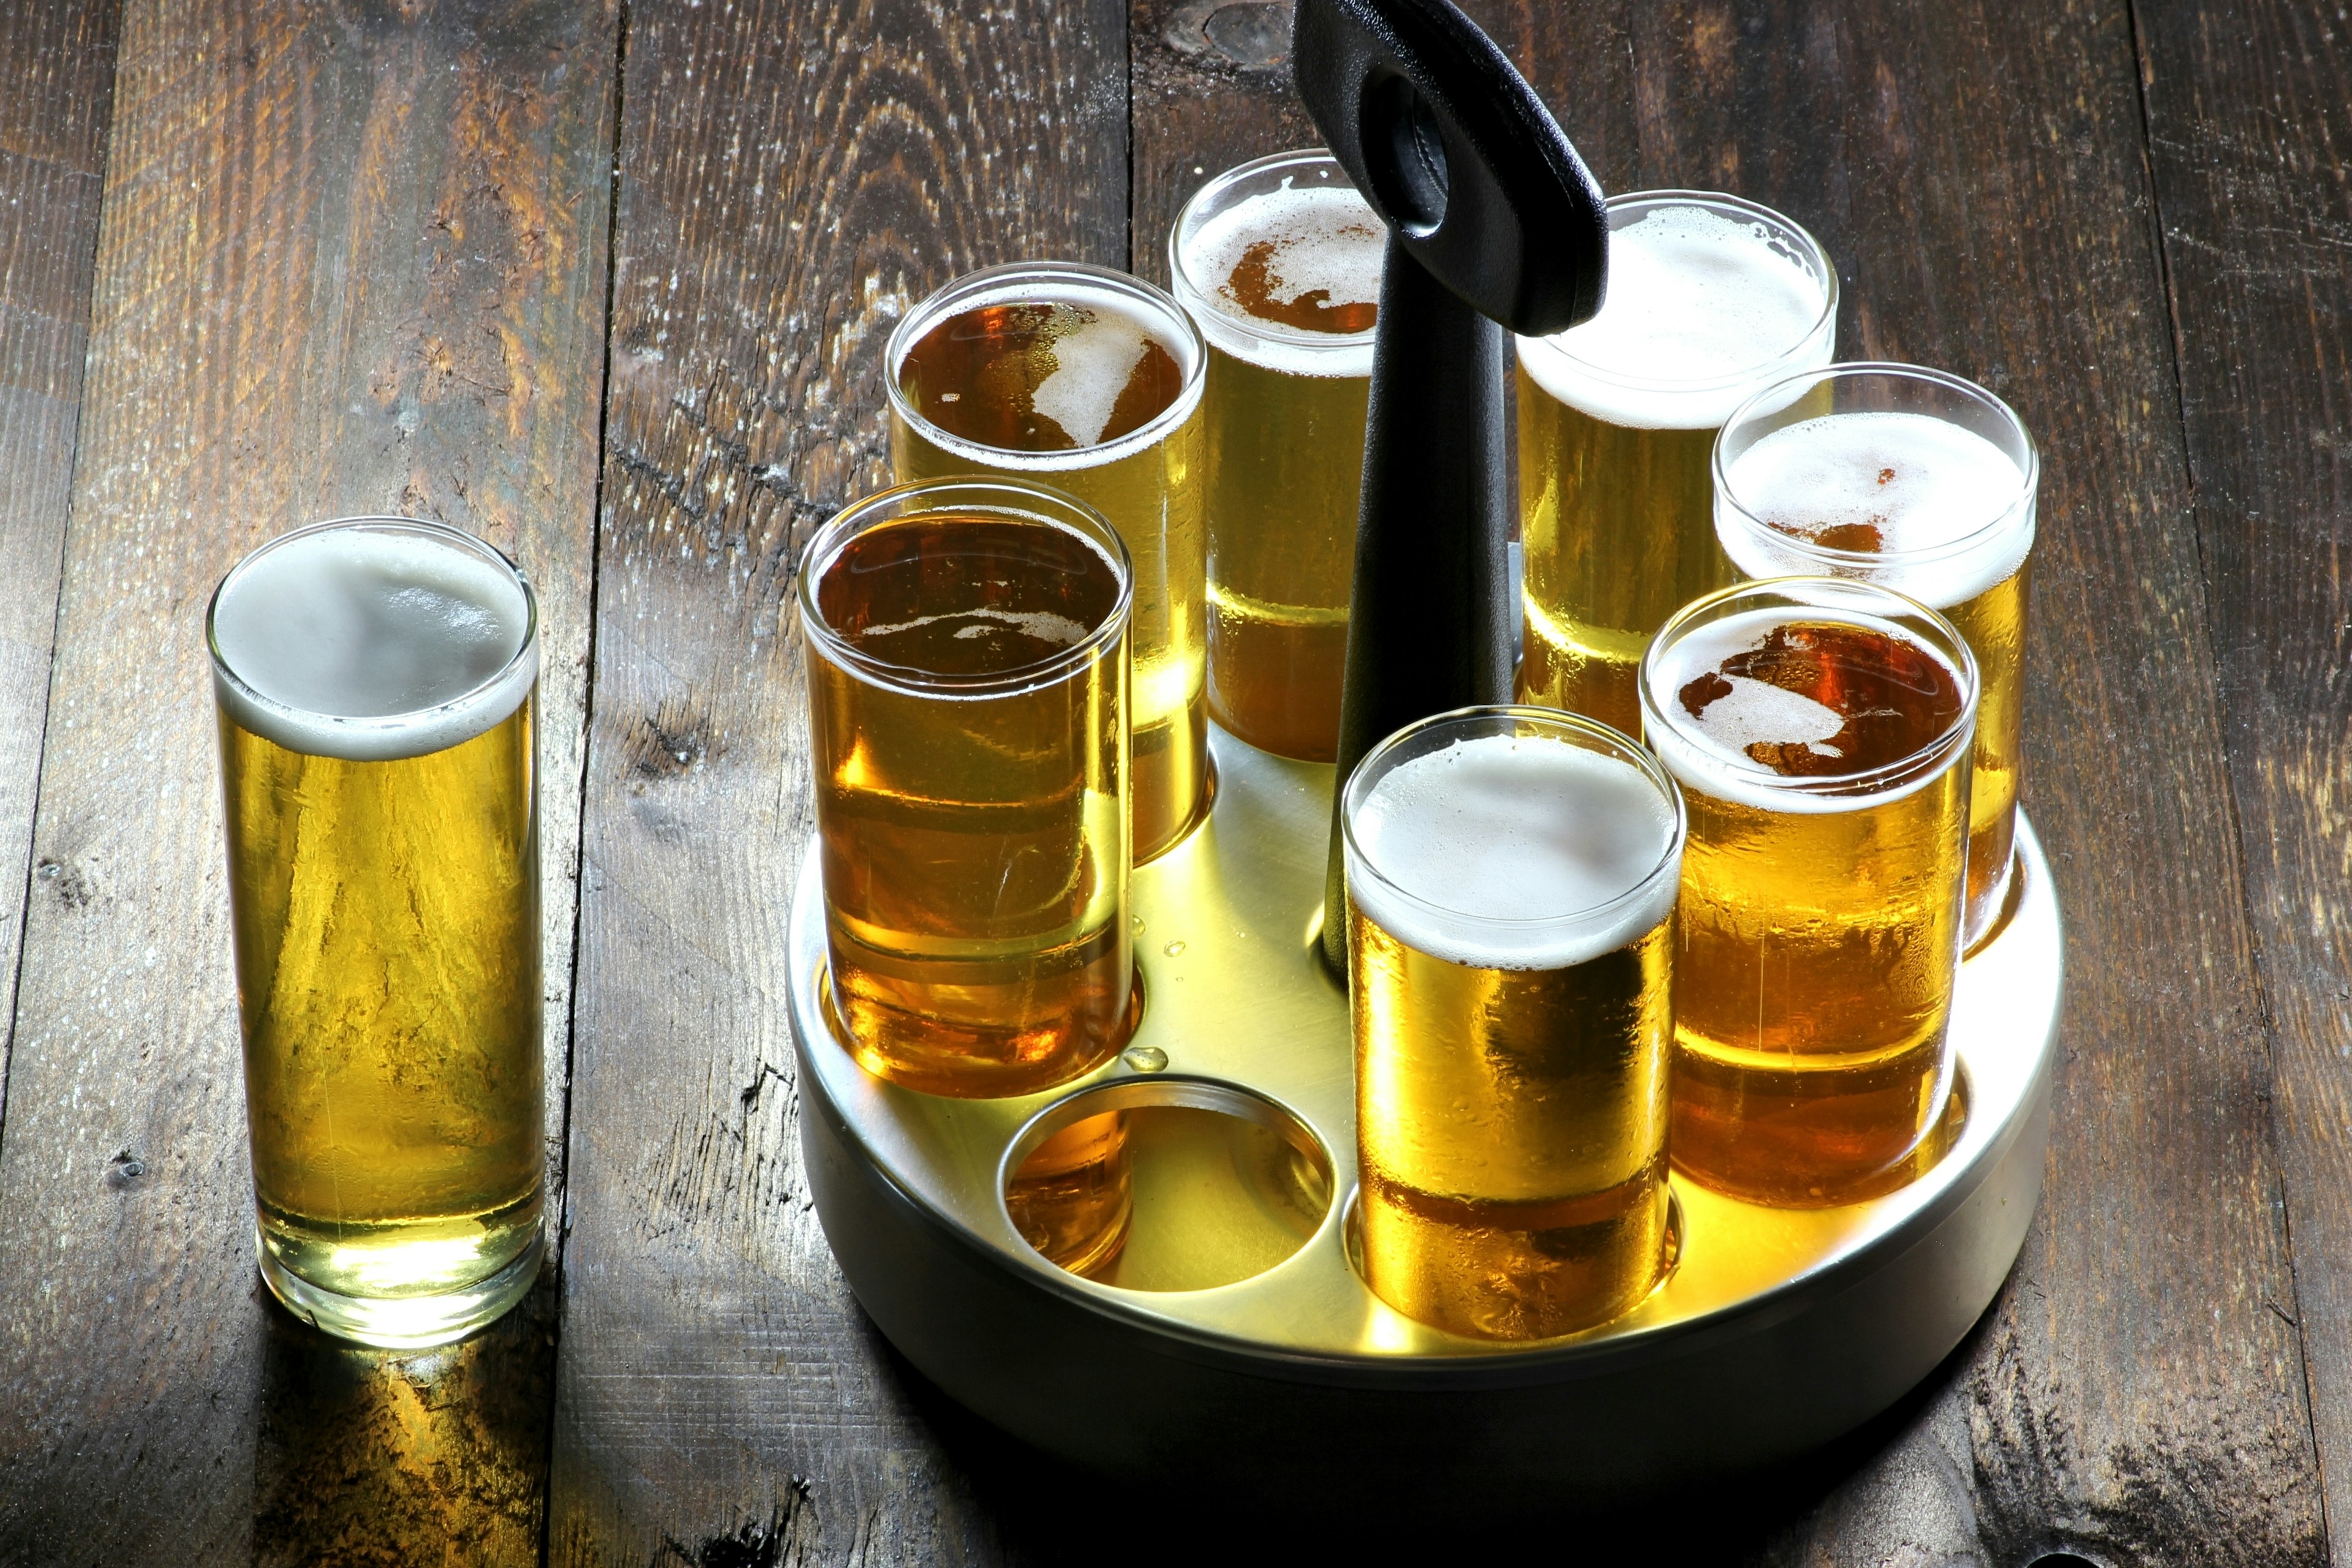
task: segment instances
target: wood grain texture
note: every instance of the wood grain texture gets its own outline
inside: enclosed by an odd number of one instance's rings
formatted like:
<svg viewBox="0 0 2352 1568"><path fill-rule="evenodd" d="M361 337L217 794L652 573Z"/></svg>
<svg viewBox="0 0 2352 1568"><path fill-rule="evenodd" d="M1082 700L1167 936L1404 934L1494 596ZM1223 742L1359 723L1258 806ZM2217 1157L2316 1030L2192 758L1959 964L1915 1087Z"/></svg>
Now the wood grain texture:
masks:
<svg viewBox="0 0 2352 1568"><path fill-rule="evenodd" d="M11 7L0 19L0 468L11 480L0 498L0 1128L5 1128L9 1004L14 998L70 478L79 425L120 15L117 4L47 0Z"/></svg>
<svg viewBox="0 0 2352 1568"><path fill-rule="evenodd" d="M2050 850L2067 918L2069 994L2043 1205L2010 1286L1935 1396L1767 1553L1785 1563L2018 1563L2062 1547L2116 1563L2308 1563L2325 1551L2268 1105L2272 1083L2221 759L2223 726L2179 435L2165 296L2142 159L2131 21L2111 0L2024 7L1981 0L1873 7L1689 0L1671 5L1545 6L1475 5L1532 70L1611 189L1693 185L1728 189L1789 211L1843 262L1842 355L1937 363L1985 382L2018 406L2045 457L2033 612L2025 802Z"/></svg>
<svg viewBox="0 0 2352 1568"><path fill-rule="evenodd" d="M545 1307L457 1350L401 1359L331 1350L266 1302L256 1278L203 612L215 581L250 545L310 519L386 509L445 517L518 554L541 593L543 837L546 847L551 1134L561 1128L589 594L616 15L598 0L247 5L144 2L125 15L99 253L83 444L73 492L0 1187L0 1562L532 1561L539 1551L545 1426L497 1403L550 1376Z"/></svg>
<svg viewBox="0 0 2352 1568"><path fill-rule="evenodd" d="M1168 238L1182 205L1207 180L1244 161L1278 152L1319 144L1321 139L1290 87L1289 0L1134 0L1131 9L1132 236L1130 270L1165 288L1169 282Z"/></svg>
<svg viewBox="0 0 2352 1568"><path fill-rule="evenodd" d="M800 1165L782 956L786 910L811 825L797 627L788 595L799 551L818 522L887 471L879 352L899 314L953 274L1036 255L1118 264L1126 245L1126 13L1118 5L944 0L769 0L722 7L633 6L625 47L594 701L586 806L571 1190L549 1554L559 1564L988 1562L999 1556L993 1529L908 1403L899 1377L851 1300L814 1215Z"/></svg>
<svg viewBox="0 0 2352 1568"><path fill-rule="evenodd" d="M2352 27L2340 8L2245 1L2198 9L2137 5L2151 162L2178 328L2181 407L2220 674L2221 706L2277 1075L2274 1110L2300 1304L2279 1302L2300 1319L2336 1562L2352 1563L2352 910L2343 893L2352 864L2352 696L2346 552L2352 541Z"/></svg>

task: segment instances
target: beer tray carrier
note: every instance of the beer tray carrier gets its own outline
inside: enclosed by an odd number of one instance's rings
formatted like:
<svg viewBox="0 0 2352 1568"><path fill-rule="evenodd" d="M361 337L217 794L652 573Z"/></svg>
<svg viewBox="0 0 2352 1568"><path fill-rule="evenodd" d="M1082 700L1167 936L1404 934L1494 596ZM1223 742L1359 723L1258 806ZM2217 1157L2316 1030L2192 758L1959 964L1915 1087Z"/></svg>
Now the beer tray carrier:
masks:
<svg viewBox="0 0 2352 1568"><path fill-rule="evenodd" d="M2006 925L1962 965L1951 1025L1960 1083L1940 1158L1906 1186L1842 1208L1776 1211L1736 1201L1676 1177L1679 1260L1663 1286L1624 1318L1567 1338L1514 1344L1460 1338L1402 1317L1370 1292L1349 1260L1355 1112L1348 998L1317 955L1333 769L1275 758L1212 731L1219 787L1211 816L1190 838L1133 876L1143 1012L1128 1050L1083 1079L1035 1096L992 1100L934 1098L866 1074L836 1037L824 994L825 936L818 853L806 856L789 930L804 1163L826 1237L865 1310L916 1366L960 1402L1037 1447L1097 1469L1195 1477L1247 1493L1359 1495L1401 1485L1601 1500L1665 1481L1759 1466L1803 1452L1882 1412L1948 1355L1990 1303L2018 1254L2041 1187L2061 985L2060 912L2032 827L2019 816L2017 877ZM1083 1113L1154 1104L1227 1110L1275 1130L1331 1178L1321 1222L1288 1258L1239 1282L1197 1290L1129 1290L1049 1264L1017 1235L1003 1197L1007 1177L1043 1137Z"/></svg>
<svg viewBox="0 0 2352 1568"><path fill-rule="evenodd" d="M877 1080L856 1065L828 1020L820 855L806 857L788 932L803 1159L824 1233L860 1302L903 1354L954 1398L1034 1446L1095 1469L1283 1502L1370 1500L1414 1490L1468 1500L1598 1500L1796 1456L1884 1411L1951 1352L1990 1303L2018 1254L2040 1192L2062 977L2060 915L2040 846L2022 815L2007 923L1961 966L1951 1026L1958 1068L1954 1106L1907 1185L1842 1208L1776 1211L1675 1180L1678 1261L1661 1287L1625 1316L1575 1336L1526 1343L1463 1339L1402 1317L1372 1294L1350 1261L1355 1128L1349 1000L1317 952L1326 896L1334 767L1282 761L1212 730L1219 791L1207 821L1132 879L1143 1011L1128 1049L1087 1077L1044 1094L996 1100L935 1098ZM1510 693L1504 379L1509 331L1548 335L1597 309L1607 256L1601 193L1548 111L1495 45L1444 0L1297 0L1292 48L1299 97L1358 188L1387 225L1339 752L1344 763L1405 721ZM1158 1106L1230 1113L1314 1193L1283 1259L1212 1289L1131 1289L1065 1272L1023 1241L1004 1203L1006 1180L1044 1138L1086 1114ZM1184 1213L1215 1163L1187 1166L1195 1185L1160 1184L1150 1215L1139 1152L1135 1227L1112 1278L1124 1279L1150 1228Z"/></svg>

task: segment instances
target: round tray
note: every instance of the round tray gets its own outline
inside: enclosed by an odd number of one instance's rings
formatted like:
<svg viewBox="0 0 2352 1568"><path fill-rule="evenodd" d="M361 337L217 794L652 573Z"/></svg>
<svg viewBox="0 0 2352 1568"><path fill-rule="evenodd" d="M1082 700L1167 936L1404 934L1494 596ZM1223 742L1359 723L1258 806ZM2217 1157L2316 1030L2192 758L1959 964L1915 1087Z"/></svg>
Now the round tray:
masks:
<svg viewBox="0 0 2352 1568"><path fill-rule="evenodd" d="M898 1349L955 1399L1034 1445L1093 1468L1197 1478L1255 1497L1372 1497L1400 1486L1568 1501L1768 1463L1813 1447L1887 1407L1951 1350L1989 1304L2015 1258L2040 1192L2062 972L2059 913L2036 837L2019 816L2019 885L2006 926L1963 965L1952 1019L1966 1111L1948 1120L1940 1160L1893 1194L1832 1210L1787 1211L1745 1205L1677 1178L1680 1260L1664 1285L1626 1317L1569 1338L1514 1345L1456 1337L1398 1315L1365 1288L1348 1258L1355 1133L1348 1001L1310 952L1323 884L1332 769L1277 759L1212 731L1220 784L1212 817L1182 845L1134 874L1137 949L1147 1000L1130 1050L1086 1078L1045 1094L991 1101L935 1098L879 1081L855 1064L828 1023L818 856L806 857L789 931L803 1155L822 1226L860 1302ZM1049 1265L1015 1233L1001 1196L1006 1164L1025 1126L1067 1096L1114 1082L1129 1100L1201 1104L1235 1085L1294 1115L1328 1155L1337 1190L1318 1228L1288 1259L1240 1282L1201 1290L1143 1291L1094 1282ZM1165 1052L1164 1072L1135 1072L1141 1046Z"/></svg>

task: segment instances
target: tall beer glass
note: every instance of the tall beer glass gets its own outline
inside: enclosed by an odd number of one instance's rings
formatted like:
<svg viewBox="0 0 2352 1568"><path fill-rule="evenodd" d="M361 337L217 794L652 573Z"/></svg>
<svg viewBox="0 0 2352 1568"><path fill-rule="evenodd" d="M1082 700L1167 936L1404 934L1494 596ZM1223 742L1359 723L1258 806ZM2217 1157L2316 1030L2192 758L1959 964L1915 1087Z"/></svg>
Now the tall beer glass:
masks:
<svg viewBox="0 0 2352 1568"><path fill-rule="evenodd" d="M1944 373L1904 365L1853 363L1801 374L1760 393L1726 425L1714 457L1717 540L1737 569L1749 578L1816 574L1854 578L1893 588L1945 614L1962 634L1978 662L1981 689L1974 749L1965 942L1972 948L1996 930L2011 886L2021 752L2029 555L2034 538L2038 454L2016 412L1983 387Z"/></svg>
<svg viewBox="0 0 2352 1568"><path fill-rule="evenodd" d="M533 715L539 651L534 598L523 576L487 544L436 522L361 517L300 529L257 549L223 579L206 618L215 690L261 1275L289 1309L331 1333L374 1345L412 1348L452 1341L500 1315L529 1289L541 1258L542 1089L541 916Z"/></svg>
<svg viewBox="0 0 2352 1568"><path fill-rule="evenodd" d="M1816 241L1788 217L1735 197L1699 192L1660 191L1612 197L1609 290L1593 320L1549 339L1518 339L1517 395L1526 632L1517 689L1521 700L1582 712L1629 731L1638 728L1637 669L1649 638L1682 605L1734 580L1714 534L1709 460L1717 428L1758 388L1832 358L1837 296L1835 270Z"/></svg>
<svg viewBox="0 0 2352 1568"><path fill-rule="evenodd" d="M1328 153L1316 149L1265 157L1225 172L1199 191L1179 216L1169 241L1174 289L1209 344L1204 405L1208 563L1208 708L1220 725L1254 746L1306 761L1336 760L1370 373L1386 229Z"/></svg>
<svg viewBox="0 0 2352 1568"><path fill-rule="evenodd" d="M1136 859L1148 861L1179 842L1205 812L1209 802L1205 738L1202 399L1207 354L1198 330L1168 295L1126 275L1075 263L1034 263L982 270L947 286L907 316L891 336L887 352L893 468L900 482L970 474L1025 478L1071 494L1108 519L1126 542L1133 568L1133 808Z"/></svg>
<svg viewBox="0 0 2352 1568"><path fill-rule="evenodd" d="M900 486L851 505L811 541L799 574L832 1005L856 1059L876 1075L929 1093L970 1097L1025 1094L1081 1075L1123 1043L1130 1000L1128 650L1131 585L1125 546L1097 512L1054 490L1007 481L965 480Z"/></svg>
<svg viewBox="0 0 2352 1568"><path fill-rule="evenodd" d="M1966 643L1942 616L1884 588L1837 578L1786 578L1728 589L1695 602L1664 627L1643 660L1642 693L1648 742L1682 786L1690 816L1678 914L1673 1141L1675 1163L1702 1183L1754 1201L1790 1206L1834 1205L1885 1181L1939 1121L1951 1088L1948 1018L1959 957L1971 740L1977 715L1977 671Z"/></svg>
<svg viewBox="0 0 2352 1568"><path fill-rule="evenodd" d="M1680 795L1653 758L1623 735L1589 720L1537 709L1482 708L1435 717L1391 735L1353 772L1342 797L1357 1081L1362 1256L1368 1284L1401 1312L1458 1333L1502 1340L1557 1336L1615 1317L1645 1297L1664 1273L1669 1206L1666 1145L1674 916L1685 828Z"/></svg>

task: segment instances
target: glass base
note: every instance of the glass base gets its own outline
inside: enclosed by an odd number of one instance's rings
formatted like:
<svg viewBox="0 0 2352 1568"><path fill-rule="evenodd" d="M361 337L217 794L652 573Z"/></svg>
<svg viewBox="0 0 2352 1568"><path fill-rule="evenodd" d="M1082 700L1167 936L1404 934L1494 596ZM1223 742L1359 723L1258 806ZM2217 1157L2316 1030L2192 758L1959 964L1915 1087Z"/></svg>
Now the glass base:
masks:
<svg viewBox="0 0 2352 1568"><path fill-rule="evenodd" d="M521 1300L535 1281L545 1252L543 1232L536 1228L516 1258L495 1273L459 1289L433 1295L395 1298L361 1298L327 1289L293 1275L275 1259L266 1244L258 1247L260 1273L275 1296L296 1316L335 1337L382 1349L419 1350L456 1342L497 1320Z"/></svg>

